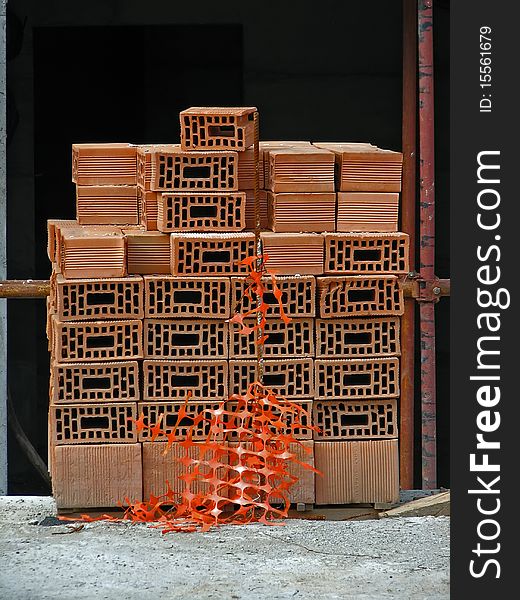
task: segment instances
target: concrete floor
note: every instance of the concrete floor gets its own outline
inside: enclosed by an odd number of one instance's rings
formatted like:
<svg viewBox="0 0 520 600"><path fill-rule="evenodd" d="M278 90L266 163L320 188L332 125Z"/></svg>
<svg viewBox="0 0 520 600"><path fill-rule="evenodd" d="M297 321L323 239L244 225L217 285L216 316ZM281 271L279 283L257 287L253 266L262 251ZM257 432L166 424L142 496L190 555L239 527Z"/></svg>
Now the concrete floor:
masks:
<svg viewBox="0 0 520 600"><path fill-rule="evenodd" d="M355 521L321 521L289 520L284 527L248 526L227 526L204 533L162 535L159 531L140 524L98 522L85 524L80 531L74 533L71 524L48 526L41 524L43 518L52 514L52 506L43 508L29 502L15 510L3 511L0 498L0 597L12 600L90 600L251 599L272 600L293 598L319 600L339 599L382 600L393 598L401 600L449 599L449 517L424 517ZM48 517L43 523L55 521Z"/></svg>

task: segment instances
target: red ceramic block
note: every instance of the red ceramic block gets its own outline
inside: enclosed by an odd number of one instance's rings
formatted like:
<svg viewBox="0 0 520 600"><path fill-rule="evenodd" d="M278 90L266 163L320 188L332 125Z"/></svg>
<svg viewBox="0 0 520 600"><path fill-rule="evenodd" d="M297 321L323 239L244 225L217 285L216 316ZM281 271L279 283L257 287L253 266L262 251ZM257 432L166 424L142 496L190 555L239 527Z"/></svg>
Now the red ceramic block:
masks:
<svg viewBox="0 0 520 600"><path fill-rule="evenodd" d="M52 317L53 337L53 358L58 362L85 362L98 361L129 360L143 357L142 322L138 320L96 321L67 322L63 323Z"/></svg>
<svg viewBox="0 0 520 600"><path fill-rule="evenodd" d="M285 413L283 417L283 425L280 427L271 426L270 429L274 435L290 435L299 440L312 440L313 435L312 424L312 407L313 403L312 399L297 399L296 404L303 409L307 414L303 412ZM238 434L235 426L226 428L226 438L232 443L238 441ZM271 406L265 408L277 418L282 415L279 410ZM228 410L236 410L236 402L231 400L227 404ZM245 440L251 439L248 435L243 432L240 434L244 443L249 443Z"/></svg>
<svg viewBox="0 0 520 600"><path fill-rule="evenodd" d="M399 359L395 357L387 357L383 358L359 359L315 359L315 376L316 398L325 400L329 399L344 400L374 398L380 399L396 397L399 395Z"/></svg>
<svg viewBox="0 0 520 600"><path fill-rule="evenodd" d="M195 360L191 361L145 360L143 364L143 379L144 383L143 398L148 401L184 401L187 397L189 391L192 395L190 401L225 400L228 394L228 364L226 360Z"/></svg>
<svg viewBox="0 0 520 600"><path fill-rule="evenodd" d="M267 338L263 347L263 353L266 358L283 357L281 358L314 356L314 320L310 318L294 318L287 324L277 319L269 319L264 330ZM242 334L240 325L230 323L230 358L246 358L251 359L256 358L257 354L256 336ZM245 326L253 327L256 323L256 319L251 318L244 321Z"/></svg>
<svg viewBox="0 0 520 600"><path fill-rule="evenodd" d="M193 276L239 275L248 273L248 267L240 262L251 256L255 256L255 237L253 233L247 232L243 233L203 233L187 234L175 233L171 234L172 268L172 275Z"/></svg>
<svg viewBox="0 0 520 600"><path fill-rule="evenodd" d="M229 151L223 152L185 152L179 146L168 150L155 148L150 151L150 166L151 170L150 189L154 191L175 191L194 192L203 191L210 192L238 190L238 153Z"/></svg>
<svg viewBox="0 0 520 600"><path fill-rule="evenodd" d="M266 187L269 175L269 163L267 153L269 150L289 148L307 148L313 145L308 141L259 141L259 149L262 154L264 170L264 187Z"/></svg>
<svg viewBox="0 0 520 600"><path fill-rule="evenodd" d="M151 189L153 173L152 162L152 153L155 151L162 151L167 152L174 151L180 147L176 144L149 144L147 145L141 145L137 147L137 185L144 191L150 191Z"/></svg>
<svg viewBox="0 0 520 600"><path fill-rule="evenodd" d="M144 319L144 346L145 358L185 360L185 359L228 358L228 323L220 320L188 320Z"/></svg>
<svg viewBox="0 0 520 600"><path fill-rule="evenodd" d="M364 358L380 356L400 355L400 318L384 318L316 319L316 357L321 358Z"/></svg>
<svg viewBox="0 0 520 600"><path fill-rule="evenodd" d="M157 231L138 231L124 230L124 234L127 246L127 266L129 274L169 274L171 269L170 260L170 236Z"/></svg>
<svg viewBox="0 0 520 600"><path fill-rule="evenodd" d="M337 195L338 199L337 214L337 232L346 232L360 231L365 232L397 232L398 228L399 200L399 193L339 192Z"/></svg>
<svg viewBox="0 0 520 600"><path fill-rule="evenodd" d="M254 190L246 190L245 213L245 225L247 230L256 230L256 222ZM260 227L261 230L265 230L269 229L268 214L268 200L267 191L263 190L259 190Z"/></svg>
<svg viewBox="0 0 520 600"><path fill-rule="evenodd" d="M119 403L91 404L51 405L49 414L51 438L52 442L57 445L66 444L96 443L131 443L137 441L134 421L137 417L137 403Z"/></svg>
<svg viewBox="0 0 520 600"><path fill-rule="evenodd" d="M47 221L47 253L51 262L56 263L59 268L59 233L62 228L71 227L77 227L78 225L77 220L70 220L52 219Z"/></svg>
<svg viewBox="0 0 520 600"><path fill-rule="evenodd" d="M118 362L94 363L79 363L53 364L51 368L51 400L52 404L107 402L121 402L138 401L140 397L140 389L139 366L137 361L122 361Z"/></svg>
<svg viewBox="0 0 520 600"><path fill-rule="evenodd" d="M142 499L141 445L137 443L114 444L68 445L55 447L52 455L51 468L53 496L59 509L68 509L109 508L116 507L127 498L134 500Z"/></svg>
<svg viewBox="0 0 520 600"><path fill-rule="evenodd" d="M138 187L137 190L138 212L139 223L148 231L157 231L158 199L159 193L151 191Z"/></svg>
<svg viewBox="0 0 520 600"><path fill-rule="evenodd" d="M344 192L348 191L363 192L401 192L403 153L378 148L369 144L331 143L313 143L316 147L334 152L336 159L338 171L338 190Z"/></svg>
<svg viewBox="0 0 520 600"><path fill-rule="evenodd" d="M78 185L90 186L103 185L137 185L137 147L131 144L121 143L95 143L91 144L72 144L72 181Z"/></svg>
<svg viewBox="0 0 520 600"><path fill-rule="evenodd" d="M261 236L264 254L269 255L268 268L281 275L296 275L323 274L324 239L322 235L314 233L279 233L263 232Z"/></svg>
<svg viewBox="0 0 520 600"><path fill-rule="evenodd" d="M263 160L268 163L266 187L273 192L335 192L334 171L335 155L330 151L309 146L303 146L299 148L289 147L277 149L267 150Z"/></svg>
<svg viewBox="0 0 520 600"><path fill-rule="evenodd" d="M290 359L265 359L264 364L264 385L285 398L297 400L314 397L313 358L292 358ZM255 360L234 359L229 361L230 381L230 394L236 394L245 393L249 385L257 380L257 365Z"/></svg>
<svg viewBox="0 0 520 600"><path fill-rule="evenodd" d="M190 432L192 441L205 441L211 433L212 439L223 439L223 434L212 432L210 423L212 416L211 410L217 410L221 403L217 401L195 401L190 399L189 403L179 402L140 402L139 411L144 417L144 425L153 426L158 423L162 414L161 428L166 431L166 435L160 435L155 439L159 442L166 441L168 434L175 431L176 440L185 440ZM139 434L139 441L148 442L152 437L152 432L144 428ZM180 410L185 406L188 416L179 421L178 417ZM193 421L200 413L205 417L193 428Z"/></svg>
<svg viewBox="0 0 520 600"><path fill-rule="evenodd" d="M333 232L336 228L336 196L335 192L323 193L278 193L268 192L269 229L275 232Z"/></svg>
<svg viewBox="0 0 520 600"><path fill-rule="evenodd" d="M330 399L326 400L315 400L313 407L313 422L320 430L314 432L314 440L339 440L396 438L398 434L398 421L397 400L346 401L342 400Z"/></svg>
<svg viewBox="0 0 520 600"><path fill-rule="evenodd" d="M238 153L238 174L239 190L254 190L255 186L256 168L254 158L254 147L252 146ZM259 162L258 189L264 189L264 161L263 150L259 148L259 154L258 152Z"/></svg>
<svg viewBox="0 0 520 600"><path fill-rule="evenodd" d="M162 232L209 231L225 232L242 231L245 227L245 208L246 196L244 192L197 193L183 193L165 193L159 194L158 205L157 228Z"/></svg>
<svg viewBox="0 0 520 600"><path fill-rule="evenodd" d="M404 311L404 297L397 276L391 275L382 275L380 276L343 276L323 277L318 279L319 312L321 318L333 318L351 316L355 317L368 316L373 317L391 315L402 315Z"/></svg>
<svg viewBox="0 0 520 600"><path fill-rule="evenodd" d="M143 278L138 276L130 276L122 278L92 279L65 279L61 274L57 274L51 278L51 295L55 302L55 308L58 320L63 321L120 319L140 319L144 318L143 295Z"/></svg>
<svg viewBox="0 0 520 600"><path fill-rule="evenodd" d="M243 151L254 142L254 113L258 110L254 107L193 107L180 112L181 138L181 145L184 150L232 150Z"/></svg>
<svg viewBox="0 0 520 600"><path fill-rule="evenodd" d="M59 230L59 249L57 253L60 261L61 272L65 278L74 279L116 277L122 277L126 275L126 251L125 240L121 230L115 227L93 227L67 228Z"/></svg>
<svg viewBox="0 0 520 600"><path fill-rule="evenodd" d="M316 505L371 503L396 503L399 499L399 452L397 439L387 440L347 441L329 442L316 441L314 445L315 466L322 474L315 477Z"/></svg>
<svg viewBox="0 0 520 600"><path fill-rule="evenodd" d="M409 273L409 236L404 233L365 233L324 233L325 245L325 273L365 274L374 273L384 274L389 273Z"/></svg>
<svg viewBox="0 0 520 600"><path fill-rule="evenodd" d="M194 460L201 460L201 450L200 445L204 442L196 443L187 449L176 442L166 451L167 442L142 442L143 466L143 495L146 500L152 495L159 496L166 492L166 480L170 484L170 488L180 496L186 489L187 483L179 477L192 471L194 467L183 464L180 460L187 455ZM193 493L207 494L211 492L211 484L198 477L196 481L190 482L190 489ZM223 480L227 477L227 469L223 466L216 468L216 476ZM217 458L220 463L227 464L227 459L225 453ZM221 488L217 491L220 497L227 496L226 490ZM209 453L206 459L211 460Z"/></svg>
<svg viewBox="0 0 520 600"><path fill-rule="evenodd" d="M315 301L316 291L316 278L311 275L277 276L275 280L278 287L282 293L281 300L286 315L292 318L305 317L314 317L316 313ZM231 291L232 295L231 308L231 314L238 312L243 313L253 309L252 301L245 295L246 284L244 278L231 277ZM265 277L261 279L265 289L263 300L268 306L266 316L271 317L279 317L279 305L273 293L273 283L269 277ZM270 266L270 260L267 265Z"/></svg>
<svg viewBox="0 0 520 600"><path fill-rule="evenodd" d="M206 277L202 278L169 276L152 276L144 276L145 292L145 316L153 318L196 318L227 319L230 315L230 279L226 277Z"/></svg>
<svg viewBox="0 0 520 600"><path fill-rule="evenodd" d="M78 223L85 225L138 225L137 186L108 186L78 186L76 188L76 206Z"/></svg>

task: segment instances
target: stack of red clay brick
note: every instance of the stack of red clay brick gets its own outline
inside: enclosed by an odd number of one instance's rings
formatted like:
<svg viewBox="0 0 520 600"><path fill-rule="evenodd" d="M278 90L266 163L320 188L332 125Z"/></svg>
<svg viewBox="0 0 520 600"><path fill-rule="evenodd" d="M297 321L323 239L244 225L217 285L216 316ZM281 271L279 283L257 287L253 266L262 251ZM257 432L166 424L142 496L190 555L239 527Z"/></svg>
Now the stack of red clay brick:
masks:
<svg viewBox="0 0 520 600"><path fill-rule="evenodd" d="M255 339L240 334L238 327L227 322L243 297L245 268L238 263L254 253L254 108L194 108L181 112L181 145L81 144L73 145L73 177L77 190L77 220L49 222L49 256L53 264L48 331L51 353L50 460L54 494L60 508L110 507L126 496L136 499L163 492L165 479L180 490L180 465L162 453L166 440L151 441L147 430L137 434L131 418L143 413L146 423L172 425L189 391L192 395L189 405L194 412L216 406L231 393L244 393L255 378ZM321 434L302 427L300 437L311 449L324 478L303 471L290 499L301 504L322 504L395 501L398 493L397 400L399 393L399 318L404 306L397 276L408 271L408 236L397 232L402 155L366 144L334 144L302 142L260 142L260 189L263 248L269 256L268 267L277 271L286 311L293 320L286 326L277 317L274 296L266 294L270 308L265 349L265 385L308 408ZM248 298L243 299L239 312L248 310Z"/></svg>

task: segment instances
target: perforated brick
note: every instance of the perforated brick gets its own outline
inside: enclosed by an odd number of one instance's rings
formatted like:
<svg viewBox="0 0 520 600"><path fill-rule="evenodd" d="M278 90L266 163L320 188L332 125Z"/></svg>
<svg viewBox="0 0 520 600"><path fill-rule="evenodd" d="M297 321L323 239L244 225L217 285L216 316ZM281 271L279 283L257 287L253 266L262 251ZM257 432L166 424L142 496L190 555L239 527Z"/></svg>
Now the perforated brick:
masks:
<svg viewBox="0 0 520 600"><path fill-rule="evenodd" d="M169 235L156 231L134 231L124 230L127 246L127 262L129 274L170 274L170 240Z"/></svg>
<svg viewBox="0 0 520 600"><path fill-rule="evenodd" d="M337 197L337 232L344 232L360 231L367 232L398 232L399 193L338 192Z"/></svg>
<svg viewBox="0 0 520 600"><path fill-rule="evenodd" d="M141 444L93 444L67 445L55 447L51 464L52 478L52 492L58 509L78 509L119 507L118 503L127 498L139 500L142 496Z"/></svg>
<svg viewBox="0 0 520 600"><path fill-rule="evenodd" d="M158 200L159 193L143 189L139 186L137 189L138 213L139 223L148 231L153 231L157 230Z"/></svg>
<svg viewBox="0 0 520 600"><path fill-rule="evenodd" d="M199 446L204 442L199 442L188 448L177 443L172 444L166 451L166 442L142 442L143 477L143 497L147 499L152 495L158 496L166 492L166 480L170 484L170 488L179 495L186 490L186 482L179 477L193 471L193 466L184 464L179 461L187 455L194 460L200 460L202 450ZM211 484L199 478L190 483L190 488L195 494L199 493L206 494L211 491ZM224 464L228 463L224 443L221 454L219 451L218 460ZM215 469L217 476L224 480L226 476L226 468L222 466ZM218 492L220 497L227 496L226 490L221 487ZM203 466L200 471L205 471Z"/></svg>
<svg viewBox="0 0 520 600"><path fill-rule="evenodd" d="M316 319L316 357L321 358L362 358L400 354L400 320L396 318L368 318L362 319L351 318L347 319Z"/></svg>
<svg viewBox="0 0 520 600"><path fill-rule="evenodd" d="M144 383L143 398L148 401L177 400L182 401L186 399L188 392L192 393L191 401L223 400L227 397L228 387L228 364L226 360L195 361L177 361L145 360L143 364L143 379Z"/></svg>
<svg viewBox="0 0 520 600"><path fill-rule="evenodd" d="M115 225L125 225L132 224L137 225L139 221L138 217L137 186L119 186L76 186L76 211L78 222L84 225L100 225L104 224Z"/></svg>
<svg viewBox="0 0 520 600"><path fill-rule="evenodd" d="M162 276L144 276L145 292L145 317L174 318L204 318L225 319L230 317L230 279L225 277L211 277L205 278Z"/></svg>
<svg viewBox="0 0 520 600"><path fill-rule="evenodd" d="M136 361L120 361L122 362L101 363L53 364L51 368L52 387L51 402L56 404L69 403L79 403L129 401L138 401L140 397L140 389L139 366Z"/></svg>
<svg viewBox="0 0 520 600"><path fill-rule="evenodd" d="M264 332L268 336L263 347L264 357L299 357L314 356L314 319L295 318L286 324L278 319L268 320ZM230 327L230 358L256 358L257 354L256 336L240 333L241 327L231 322ZM250 327L254 327L257 319L245 319L244 324Z"/></svg>
<svg viewBox="0 0 520 600"><path fill-rule="evenodd" d="M298 399L297 404L306 411L307 415L302 412L285 412L283 419L283 424L282 428L273 426L269 427L274 435L290 435L299 440L312 440L313 435L312 424L312 409L313 401L310 399ZM226 437L231 443L238 441L238 434L230 426L227 430ZM267 409L271 414L278 418L281 414L279 409L270 405ZM229 410L236 409L236 403L231 400L226 405ZM241 436L245 436L242 432ZM244 440L243 443L248 443Z"/></svg>
<svg viewBox="0 0 520 600"><path fill-rule="evenodd" d="M175 233L171 234L172 265L172 275L194 276L231 275L244 274L248 272L248 266L239 263L245 259L255 255L255 237L253 233L247 232L243 233L211 233L185 234Z"/></svg>
<svg viewBox="0 0 520 600"><path fill-rule="evenodd" d="M54 293L57 317L61 321L111 319L141 319L144 315L143 281L141 277L131 276L124 278L92 279L78 279L68 280L58 273L51 281L51 289Z"/></svg>
<svg viewBox="0 0 520 600"><path fill-rule="evenodd" d="M369 144L313 143L318 147L335 152L338 169L339 191L394 192L401 192L402 165L403 157L401 153L378 148Z"/></svg>
<svg viewBox="0 0 520 600"><path fill-rule="evenodd" d="M281 300L286 314L290 317L313 317L316 313L315 303L316 289L316 279L313 275L297 276L280 276L276 275L276 283L282 293ZM231 309L232 315L236 312L246 312L253 308L251 300L244 294L246 286L244 279L232 277L231 282L232 294ZM266 291L262 300L268 305L266 316L275 317L279 315L278 303L273 294L273 286L270 278L264 276L262 280Z"/></svg>
<svg viewBox="0 0 520 600"><path fill-rule="evenodd" d="M322 274L324 266L323 262L324 256L324 236L314 233L280 233L262 232L261 236L264 254L269 256L268 268L281 275L298 274L304 275L313 274Z"/></svg>
<svg viewBox="0 0 520 600"><path fill-rule="evenodd" d="M141 145L137 147L137 183L140 188L145 191L150 191L152 183L152 175L153 171L152 166L152 152L157 151L169 152L174 151L180 147L176 144L149 144L147 145Z"/></svg>
<svg viewBox="0 0 520 600"><path fill-rule="evenodd" d="M59 258L58 254L59 248L59 232L61 228L72 227L77 227L78 225L77 220L71 220L51 219L47 221L47 253L50 261L57 264L59 268Z"/></svg>
<svg viewBox="0 0 520 600"><path fill-rule="evenodd" d="M225 321L215 320L184 320L144 319L144 346L145 358L170 359L180 360L185 359L228 358L228 325Z"/></svg>
<svg viewBox="0 0 520 600"><path fill-rule="evenodd" d="M364 503L396 503L399 499L399 452L397 439L380 440L326 442L318 441L314 442L315 467L323 475L315 477L316 505Z"/></svg>
<svg viewBox="0 0 520 600"><path fill-rule="evenodd" d="M93 227L67 228L59 230L59 247L57 254L60 261L60 270L64 277L71 279L80 278L122 277L126 275L126 251L124 237L120 229L107 227Z"/></svg>
<svg viewBox="0 0 520 600"><path fill-rule="evenodd" d="M376 438L374 439L394 438L398 436L397 400L349 401L330 399L332 400L315 400L313 407L313 424L318 427L320 431L314 431L314 440L346 440Z"/></svg>
<svg viewBox="0 0 520 600"><path fill-rule="evenodd" d="M51 437L55 444L104 443L118 443L125 442L129 443L137 441L134 421L137 417L137 403L119 403L101 404L59 405L52 405L49 412Z"/></svg>
<svg viewBox="0 0 520 600"><path fill-rule="evenodd" d="M193 107L180 112L181 136L181 145L184 150L244 150L254 142L254 119L255 107Z"/></svg>
<svg viewBox="0 0 520 600"><path fill-rule="evenodd" d="M238 153L238 174L239 190L254 190L255 186L255 172L254 147L252 146ZM259 161L258 185L259 189L264 189L264 161L263 150L259 149L258 157Z"/></svg>
<svg viewBox="0 0 520 600"><path fill-rule="evenodd" d="M150 189L154 191L168 191L172 190L193 191L231 191L238 190L238 156L236 152L185 152L179 147L168 150L152 149L150 153L151 171Z"/></svg>
<svg viewBox="0 0 520 600"><path fill-rule="evenodd" d="M390 275L375 276L327 277L318 278L319 313L322 318L329 318L351 316L370 316L401 315L404 311L404 296L397 277Z"/></svg>
<svg viewBox="0 0 520 600"><path fill-rule="evenodd" d="M245 208L246 196L244 192L220 193L165 193L159 194L158 204L157 225L158 229L163 232L196 231L242 231L245 227Z"/></svg>
<svg viewBox="0 0 520 600"><path fill-rule="evenodd" d="M399 359L395 357L387 357L383 358L363 359L341 359L335 360L315 359L315 375L316 399L326 399L343 400L366 398L384 398L397 397L399 393Z"/></svg>
<svg viewBox="0 0 520 600"><path fill-rule="evenodd" d="M312 397L314 393L313 360L309 358L294 358L290 359L265 359L264 364L264 385L287 399L300 399ZM229 360L230 382L230 394L240 394L247 390L249 385L257 380L256 361L252 360L236 360Z"/></svg>
<svg viewBox="0 0 520 600"><path fill-rule="evenodd" d="M255 200L254 195L254 190L246 190L245 217L245 221L246 229L251 230L256 230ZM268 204L267 191L263 190L259 190L260 227L263 231L269 228L268 215Z"/></svg>
<svg viewBox="0 0 520 600"><path fill-rule="evenodd" d="M97 144L72 144L72 181L79 185L91 186L100 185L135 185L137 177L137 147L133 145L124 143L101 143Z"/></svg>
<svg viewBox="0 0 520 600"><path fill-rule="evenodd" d="M335 156L332 152L312 146L303 146L298 148L289 147L265 150L264 160L268 165L265 186L273 192L335 192Z"/></svg>
<svg viewBox="0 0 520 600"><path fill-rule="evenodd" d="M390 273L407 273L409 269L409 238L407 234L401 233L324 233L325 243L325 256L324 269L326 273L368 274L373 273L385 274Z"/></svg>
<svg viewBox="0 0 520 600"><path fill-rule="evenodd" d="M67 322L61 323L53 316L53 341L54 345L53 352L54 359L58 362L84 362L97 361L128 360L143 357L142 335L142 321L136 320Z"/></svg>
<svg viewBox="0 0 520 600"><path fill-rule="evenodd" d="M144 425L153 426L158 423L162 414L161 428L167 432L166 435L160 435L155 439L160 442L167 439L167 435L175 430L176 435L176 439L181 440L186 439L188 433L191 433L193 441L202 441L206 439L211 432L210 425L211 415L210 410L217 410L220 405L220 401L195 401L191 400L186 404L183 402L143 402L139 404L139 411L144 417ZM139 440L143 442L149 441L152 436L152 432L147 429L143 429L139 434ZM179 412L186 405L187 417L178 421L178 416ZM201 420L195 427L192 427L194 423L193 419L199 414L203 414L206 418ZM215 433L215 439L223 439L223 434Z"/></svg>
<svg viewBox="0 0 520 600"><path fill-rule="evenodd" d="M336 228L336 196L335 192L325 193L278 193L268 192L269 218L269 229L275 232L334 232Z"/></svg>

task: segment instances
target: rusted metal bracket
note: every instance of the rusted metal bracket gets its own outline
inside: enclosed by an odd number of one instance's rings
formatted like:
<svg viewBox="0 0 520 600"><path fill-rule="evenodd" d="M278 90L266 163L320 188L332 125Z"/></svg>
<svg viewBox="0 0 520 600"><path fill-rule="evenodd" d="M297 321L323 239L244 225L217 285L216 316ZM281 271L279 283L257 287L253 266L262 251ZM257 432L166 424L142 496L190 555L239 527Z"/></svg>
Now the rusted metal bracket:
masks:
<svg viewBox="0 0 520 600"><path fill-rule="evenodd" d="M50 282L47 280L32 280L8 280L0 281L0 298L10 298L14 299L31 298L44 298L50 295Z"/></svg>
<svg viewBox="0 0 520 600"><path fill-rule="evenodd" d="M430 280L425 280L417 272L411 272L401 279L400 284L403 290L405 297L412 297L418 302L431 302L435 303L439 301L441 297L450 296L451 279L442 279L435 277Z"/></svg>

